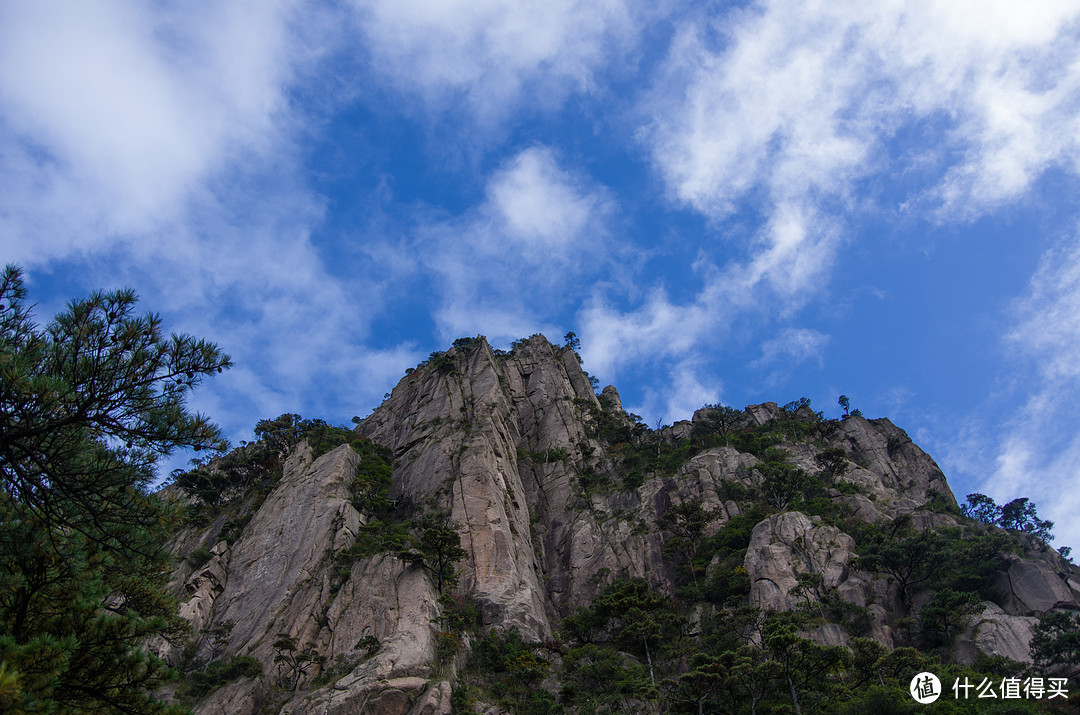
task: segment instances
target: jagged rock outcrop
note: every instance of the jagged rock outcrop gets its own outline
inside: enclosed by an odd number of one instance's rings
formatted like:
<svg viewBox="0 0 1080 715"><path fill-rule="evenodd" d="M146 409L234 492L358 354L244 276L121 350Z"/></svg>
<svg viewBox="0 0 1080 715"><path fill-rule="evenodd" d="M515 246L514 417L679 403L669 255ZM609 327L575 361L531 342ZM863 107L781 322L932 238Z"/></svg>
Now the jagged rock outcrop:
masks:
<svg viewBox="0 0 1080 715"><path fill-rule="evenodd" d="M758 490L763 480L761 459L726 445L696 453L670 473L624 487L597 421L609 418L630 441L648 431L624 411L617 390L608 386L599 401L574 352L535 336L498 355L482 338L468 341L409 373L357 431L393 453L392 500L446 508L468 556L459 565L459 591L477 603L483 624L517 628L528 641L555 637L562 619L588 603L617 576L641 577L660 592L672 593L676 568L665 551L664 514L674 506L697 500L709 515L705 538L744 512L732 494ZM435 661L443 605L429 572L389 552L360 558L343 568L335 557L353 546L367 517L353 506L353 482L360 457L346 445L317 457L305 445L285 462L281 479L261 504L244 504L249 519L231 539L222 539L225 518L182 532L174 542L178 556L209 548L211 557L197 568L183 564L174 581L195 634L232 622L224 655L251 655L264 665L264 680L243 679L219 689L199 705L200 712L250 713L272 701L281 713L449 713L454 664ZM848 508L852 519L867 523L908 515L916 529L955 527L954 517L927 507L933 502L956 505L941 469L889 420L849 417L815 439L782 443L791 463L810 473L821 472L817 459L825 449L840 450L846 461L827 498ZM812 589L793 594L801 575L818 575L817 588L869 613L869 635L891 647L900 591L887 579L854 569L855 540L841 529L798 511L770 514L753 528L743 565L750 582L749 603L778 611L820 598ZM959 650L1025 656L1035 614L1055 608L1077 608L1078 571L1057 557L1017 557L1002 573L1002 602L989 603L958 646ZM282 634L323 657L332 681L315 688L316 669L296 679L299 691L267 691L266 683L277 671L275 640ZM765 425L788 416L775 402L747 407L741 418L746 425ZM700 409L693 419L665 429L660 438L675 446L685 443L708 414ZM843 629L832 623L810 634L826 643L846 643ZM800 415L808 424L819 420L807 407ZM199 653L206 654L210 646L204 635ZM378 642L369 658L362 650Z"/></svg>
<svg viewBox="0 0 1080 715"><path fill-rule="evenodd" d="M799 600L790 592L798 585L799 574L819 574L822 578L821 589L835 589L845 581L848 574L847 563L854 556L855 544L852 538L835 527L815 524L811 518L799 512L786 512L770 517L755 526L745 560L745 566L751 582L750 601L752 605L769 610L791 610ZM810 603L817 600L816 595L810 591L805 597Z"/></svg>

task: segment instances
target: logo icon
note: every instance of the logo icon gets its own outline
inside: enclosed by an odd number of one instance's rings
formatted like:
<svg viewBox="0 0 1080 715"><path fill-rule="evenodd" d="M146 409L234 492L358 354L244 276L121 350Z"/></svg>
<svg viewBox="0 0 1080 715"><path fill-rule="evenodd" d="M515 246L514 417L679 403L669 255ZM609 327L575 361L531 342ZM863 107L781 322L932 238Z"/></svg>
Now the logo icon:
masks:
<svg viewBox="0 0 1080 715"><path fill-rule="evenodd" d="M923 672L916 675L912 680L909 687L909 691L914 700L921 704L928 704L937 700L941 693L941 685L939 680L934 674L927 672Z"/></svg>

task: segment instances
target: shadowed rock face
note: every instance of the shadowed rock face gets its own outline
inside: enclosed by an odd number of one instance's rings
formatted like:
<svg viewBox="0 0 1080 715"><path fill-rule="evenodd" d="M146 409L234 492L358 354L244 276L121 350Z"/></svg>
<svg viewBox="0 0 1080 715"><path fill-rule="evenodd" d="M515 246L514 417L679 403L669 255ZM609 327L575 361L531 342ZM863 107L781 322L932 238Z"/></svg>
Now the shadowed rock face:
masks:
<svg viewBox="0 0 1080 715"><path fill-rule="evenodd" d="M697 454L670 476L649 479L638 488L586 494L578 478L587 473L619 478L595 427L598 411L632 426L613 387L606 388L602 406L573 352L535 336L499 356L481 338L409 373L388 399L356 429L394 453L392 498L448 509L468 557L459 564L459 591L478 603L484 625L518 628L527 640L551 639L561 619L589 602L617 576L642 577L655 589L670 593L675 579L670 561L663 556L666 533L657 522L670 507L697 499L712 516L706 537L741 512L735 501L722 497L731 485L754 487L762 481L757 457L723 446ZM282 478L231 545L218 540L223 521L177 535L173 549L182 556L197 548L212 549L211 558L196 570L182 564L173 581L196 633L215 624L234 622L224 655L252 655L264 664L264 680L243 679L218 690L198 706L200 712L252 713L272 702L282 713L449 713L453 664L434 664L441 606L429 573L388 553L356 561L343 574L333 557L354 544L366 516L353 508L351 487L360 456L346 445L315 459L305 444L288 458ZM791 593L801 574L820 574L821 586L843 600L868 609L873 620L869 635L892 646L891 619L899 598L895 584L853 569L854 540L841 530L795 511L770 516L754 528L744 564L751 584L750 603L766 609L786 609L817 595ZM952 517L924 509L932 495L956 504L943 475L933 460L888 420L845 419L824 443L801 441L785 445L792 462L809 472L818 472L815 458L825 447L841 448L850 460L843 480L863 487L864 494L833 493L832 499L849 504L856 520L871 521L910 514L916 528L956 525ZM1053 553L1014 562L1003 576L1009 595L1000 606L989 603L959 648L1026 658L1035 611L1078 604L1066 578L1076 574ZM266 681L277 673L274 642L280 634L324 657L340 677L319 689L311 686L317 667L299 679L296 695L269 692ZM783 413L774 403L746 408L745 424L763 424ZM692 432L687 422L666 429L660 437L676 445ZM846 635L836 626L813 635L826 643L845 643ZM363 645L373 637L380 643L371 658L363 658ZM175 662L179 654L159 649Z"/></svg>

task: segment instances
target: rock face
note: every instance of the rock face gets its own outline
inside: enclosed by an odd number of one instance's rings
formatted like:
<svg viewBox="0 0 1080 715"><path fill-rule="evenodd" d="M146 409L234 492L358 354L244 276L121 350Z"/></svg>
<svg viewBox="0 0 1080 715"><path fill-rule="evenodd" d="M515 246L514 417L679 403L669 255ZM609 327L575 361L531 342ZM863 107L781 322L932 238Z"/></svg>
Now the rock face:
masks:
<svg viewBox="0 0 1080 715"><path fill-rule="evenodd" d="M790 593L798 585L799 574L818 574L823 577L819 590L834 589L846 581L848 573L847 564L854 554L855 544L852 538L835 527L815 525L811 518L798 512L786 512L767 518L755 527L745 559L745 566L751 582L750 601L752 605L769 610L792 610L798 599ZM808 602L816 601L818 597L813 593L807 593L805 597Z"/></svg>
<svg viewBox="0 0 1080 715"><path fill-rule="evenodd" d="M597 423L601 419L623 428L627 440L647 429L624 412L616 389L608 387L599 401L574 352L535 336L498 355L479 337L408 373L379 408L356 428L362 435L392 451L394 467L391 499L445 508L468 556L459 565L459 592L477 603L483 624L517 628L527 641L551 639L562 621L619 576L642 577L658 591L671 593L675 579L663 517L670 508L698 499L709 516L705 538L742 513L734 495L758 488L764 479L759 458L722 445L694 455L671 474L622 487ZM449 713L454 662L439 664L436 652L444 607L429 572L388 552L355 560L344 568L335 558L353 545L368 517L353 506L352 483L361 457L346 445L315 458L306 444L289 456L280 481L261 504L245 504L246 523L227 525L223 516L207 526L182 532L173 543L178 556L208 548L211 557L196 568L183 562L173 580L183 602L181 612L197 634L232 623L223 647L203 634L198 652L204 657L216 646L227 656L250 655L263 664L264 679L241 679L215 691L197 706L198 712L280 713ZM806 514L789 511L770 515L753 528L743 565L750 583L749 603L764 609L782 610L829 595L868 612L871 636L892 647L892 617L900 596L895 584L856 569L853 537ZM955 500L938 465L890 421L850 417L822 440L784 443L791 462L812 474L822 470L816 459L826 449L841 450L846 468L829 496L859 521L891 520L907 514L918 529L956 525L953 517L926 508L934 500L955 506ZM1080 573L1057 558L1018 558L1002 573L1005 595L1002 604L989 603L962 643L969 651L1025 656L1035 615L1054 608L1080 608L1074 589ZM297 690L270 693L266 682L282 668L275 641L284 636L325 661L294 680ZM775 403L747 407L740 419L747 425L764 425L785 415ZM665 429L660 438L677 448L708 415L700 409L693 419ZM813 635L823 642L843 643L847 636L834 624ZM162 644L160 651L175 662L180 656ZM808 574L815 588L795 589ZM590 489L589 479L615 486Z"/></svg>

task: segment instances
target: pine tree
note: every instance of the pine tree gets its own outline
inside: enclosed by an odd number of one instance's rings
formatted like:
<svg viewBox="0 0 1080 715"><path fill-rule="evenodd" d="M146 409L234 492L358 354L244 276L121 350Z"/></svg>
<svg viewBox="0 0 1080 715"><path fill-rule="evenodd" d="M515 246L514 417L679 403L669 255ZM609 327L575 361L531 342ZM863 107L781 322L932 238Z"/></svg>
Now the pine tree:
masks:
<svg viewBox="0 0 1080 715"><path fill-rule="evenodd" d="M164 588L169 562L162 546L173 515L170 506L149 492L158 459L180 446L197 450L225 448L220 432L206 417L188 412L185 399L204 377L230 367L229 359L215 345L183 335L165 335L157 315L134 315L135 296L130 290L96 294L74 302L43 329L34 324L19 268L8 266L0 277L0 668L6 709L157 713L173 711L152 694L170 676L166 665L141 647L152 635L176 640L185 628Z"/></svg>

